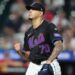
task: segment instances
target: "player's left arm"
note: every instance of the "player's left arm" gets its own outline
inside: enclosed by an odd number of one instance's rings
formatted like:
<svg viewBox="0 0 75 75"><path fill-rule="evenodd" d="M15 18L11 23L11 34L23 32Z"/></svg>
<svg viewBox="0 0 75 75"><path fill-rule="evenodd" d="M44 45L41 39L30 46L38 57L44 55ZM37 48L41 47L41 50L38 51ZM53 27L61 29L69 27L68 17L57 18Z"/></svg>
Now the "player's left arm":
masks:
<svg viewBox="0 0 75 75"><path fill-rule="evenodd" d="M57 40L59 41L55 41L54 46L53 52L52 53L48 59L47 62L48 63L50 64L53 60L57 58L57 57L63 49L63 44L61 40Z"/></svg>
<svg viewBox="0 0 75 75"><path fill-rule="evenodd" d="M47 62L47 63L51 63L53 60L57 58L57 57L63 49L63 37L62 36L55 25L51 23L51 26L50 24L48 28L49 34L49 36L52 43L54 47L51 54L48 59Z"/></svg>

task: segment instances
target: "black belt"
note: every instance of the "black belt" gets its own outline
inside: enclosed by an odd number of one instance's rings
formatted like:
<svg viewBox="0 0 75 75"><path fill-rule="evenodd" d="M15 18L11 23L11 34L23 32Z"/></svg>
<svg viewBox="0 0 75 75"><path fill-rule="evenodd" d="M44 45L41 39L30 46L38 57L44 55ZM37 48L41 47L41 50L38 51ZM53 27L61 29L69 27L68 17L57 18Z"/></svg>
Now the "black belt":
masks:
<svg viewBox="0 0 75 75"><path fill-rule="evenodd" d="M40 65L42 61L40 61L36 60L38 61L30 61L33 62L35 64Z"/></svg>

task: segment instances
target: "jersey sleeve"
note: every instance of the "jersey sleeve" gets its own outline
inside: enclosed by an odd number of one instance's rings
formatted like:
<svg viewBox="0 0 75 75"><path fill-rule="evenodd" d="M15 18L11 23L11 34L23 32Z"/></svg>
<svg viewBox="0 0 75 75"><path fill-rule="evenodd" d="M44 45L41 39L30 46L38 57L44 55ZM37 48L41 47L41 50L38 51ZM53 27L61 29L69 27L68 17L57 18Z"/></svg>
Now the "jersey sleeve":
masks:
<svg viewBox="0 0 75 75"><path fill-rule="evenodd" d="M52 23L49 27L49 33L50 39L53 44L56 42L54 41L59 41L59 40L63 41L62 35L58 32L57 27L53 24Z"/></svg>
<svg viewBox="0 0 75 75"><path fill-rule="evenodd" d="M24 41L23 50L26 51L30 51L28 44L28 40L27 35L25 32Z"/></svg>

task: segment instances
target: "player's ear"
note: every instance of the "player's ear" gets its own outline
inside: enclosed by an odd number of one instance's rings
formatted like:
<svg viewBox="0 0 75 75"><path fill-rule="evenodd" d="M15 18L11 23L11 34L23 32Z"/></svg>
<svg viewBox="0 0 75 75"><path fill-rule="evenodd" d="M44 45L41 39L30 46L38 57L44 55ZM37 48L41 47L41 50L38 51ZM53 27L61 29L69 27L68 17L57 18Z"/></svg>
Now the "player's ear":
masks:
<svg viewBox="0 0 75 75"><path fill-rule="evenodd" d="M40 12L40 16L44 15L43 14L43 12Z"/></svg>

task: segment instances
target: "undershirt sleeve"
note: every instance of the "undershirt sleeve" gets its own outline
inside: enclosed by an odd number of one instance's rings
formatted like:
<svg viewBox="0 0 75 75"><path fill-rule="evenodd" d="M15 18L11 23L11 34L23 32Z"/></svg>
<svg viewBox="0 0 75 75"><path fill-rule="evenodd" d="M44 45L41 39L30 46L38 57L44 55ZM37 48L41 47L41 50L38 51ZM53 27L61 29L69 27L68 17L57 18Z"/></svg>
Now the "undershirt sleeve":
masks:
<svg viewBox="0 0 75 75"><path fill-rule="evenodd" d="M23 50L26 51L30 51L28 44L28 40L27 35L25 32L24 41Z"/></svg>

